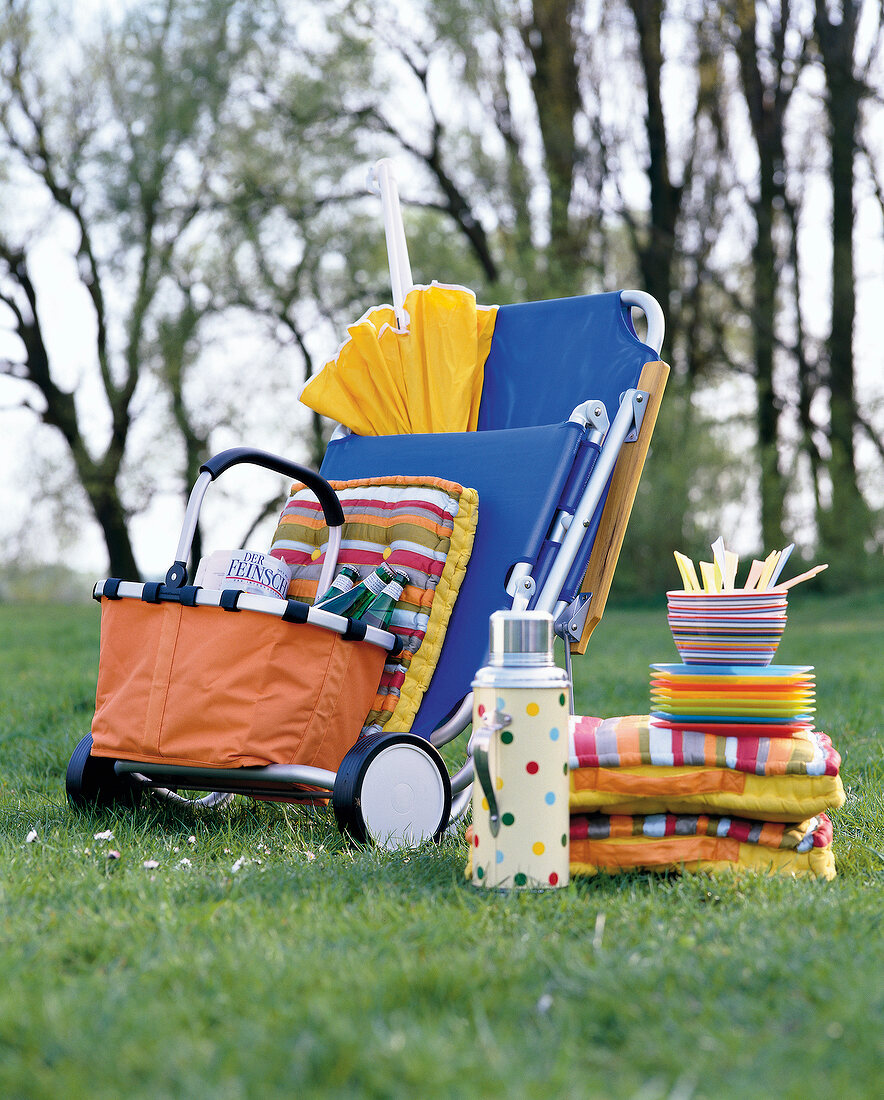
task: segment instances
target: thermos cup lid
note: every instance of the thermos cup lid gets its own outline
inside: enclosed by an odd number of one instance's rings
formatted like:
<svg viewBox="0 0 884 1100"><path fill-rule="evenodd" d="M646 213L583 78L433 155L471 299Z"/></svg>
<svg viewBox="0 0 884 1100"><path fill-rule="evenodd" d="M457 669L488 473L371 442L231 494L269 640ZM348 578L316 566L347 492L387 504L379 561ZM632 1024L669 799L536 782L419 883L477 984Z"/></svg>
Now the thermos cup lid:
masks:
<svg viewBox="0 0 884 1100"><path fill-rule="evenodd" d="M553 617L547 612L523 610L519 611L497 611L490 616L490 665L507 667L552 664L554 660L554 638Z"/></svg>

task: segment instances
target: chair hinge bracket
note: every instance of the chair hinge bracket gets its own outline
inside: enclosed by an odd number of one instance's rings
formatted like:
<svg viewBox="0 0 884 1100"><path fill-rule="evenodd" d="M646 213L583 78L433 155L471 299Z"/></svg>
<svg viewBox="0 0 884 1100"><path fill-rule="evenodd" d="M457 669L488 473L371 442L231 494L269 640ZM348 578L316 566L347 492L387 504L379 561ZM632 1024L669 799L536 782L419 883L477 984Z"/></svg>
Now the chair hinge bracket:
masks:
<svg viewBox="0 0 884 1100"><path fill-rule="evenodd" d="M592 593L579 593L569 605L565 607L554 623L555 634L567 642L579 640L582 636L584 628L588 615Z"/></svg>
<svg viewBox="0 0 884 1100"><path fill-rule="evenodd" d="M641 428L649 398L648 391L635 390L632 398L633 414L633 426L623 442L633 442L637 440L639 432Z"/></svg>

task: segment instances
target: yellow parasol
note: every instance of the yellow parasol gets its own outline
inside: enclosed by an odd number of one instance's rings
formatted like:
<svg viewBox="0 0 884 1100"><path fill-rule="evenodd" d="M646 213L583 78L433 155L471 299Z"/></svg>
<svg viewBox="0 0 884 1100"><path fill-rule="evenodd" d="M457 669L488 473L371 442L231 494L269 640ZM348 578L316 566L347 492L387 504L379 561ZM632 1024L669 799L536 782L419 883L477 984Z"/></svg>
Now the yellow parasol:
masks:
<svg viewBox="0 0 884 1100"><path fill-rule="evenodd" d="M475 430L484 376L484 364L489 351L496 317L496 307L477 306L474 293L466 288L435 283L410 289L405 296L402 314L407 327L398 327L394 306L374 307L348 329L348 338L335 356L303 388L300 400L316 412L335 420L359 435L384 435Z"/></svg>

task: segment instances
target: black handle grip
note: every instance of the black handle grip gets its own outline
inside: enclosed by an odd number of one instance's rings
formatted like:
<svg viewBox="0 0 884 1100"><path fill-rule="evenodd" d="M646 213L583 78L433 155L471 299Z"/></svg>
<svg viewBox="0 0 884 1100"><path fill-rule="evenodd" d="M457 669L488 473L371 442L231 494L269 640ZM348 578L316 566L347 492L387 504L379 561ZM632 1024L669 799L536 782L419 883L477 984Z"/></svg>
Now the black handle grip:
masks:
<svg viewBox="0 0 884 1100"><path fill-rule="evenodd" d="M235 447L220 452L201 465L200 470L209 473L213 480L226 470L235 465L245 463L257 465L301 481L315 494L322 508L326 522L329 527L338 527L343 525L345 516L339 500L334 490L324 478L315 471L283 458L264 451L242 447Z"/></svg>

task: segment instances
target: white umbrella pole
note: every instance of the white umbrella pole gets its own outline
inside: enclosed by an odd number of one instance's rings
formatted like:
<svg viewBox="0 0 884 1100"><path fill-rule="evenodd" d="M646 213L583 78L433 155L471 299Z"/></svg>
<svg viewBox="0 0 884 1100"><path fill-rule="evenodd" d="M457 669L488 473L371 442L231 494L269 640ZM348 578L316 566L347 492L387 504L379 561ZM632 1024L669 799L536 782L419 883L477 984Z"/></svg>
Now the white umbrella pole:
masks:
<svg viewBox="0 0 884 1100"><path fill-rule="evenodd" d="M413 284L396 182L390 158L383 158L375 164L369 176L369 189L381 196L393 301L393 305L398 327L402 329L407 328L407 317L404 307L405 297Z"/></svg>

